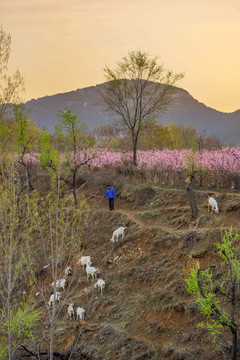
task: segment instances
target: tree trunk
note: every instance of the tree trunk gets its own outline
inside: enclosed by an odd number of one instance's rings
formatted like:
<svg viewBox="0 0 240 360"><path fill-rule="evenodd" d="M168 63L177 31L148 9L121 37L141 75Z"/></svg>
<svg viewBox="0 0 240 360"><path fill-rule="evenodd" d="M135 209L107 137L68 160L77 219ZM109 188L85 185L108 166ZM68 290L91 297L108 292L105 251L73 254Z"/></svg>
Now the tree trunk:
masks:
<svg viewBox="0 0 240 360"><path fill-rule="evenodd" d="M136 167L137 165L137 141L136 137L132 136L133 150L133 163Z"/></svg>
<svg viewBox="0 0 240 360"><path fill-rule="evenodd" d="M34 188L31 182L31 176L28 168L26 165L26 170L27 180L27 184L29 185L31 192Z"/></svg>
<svg viewBox="0 0 240 360"><path fill-rule="evenodd" d="M77 206L77 200L76 193L75 184L73 187L73 194L75 206Z"/></svg>
<svg viewBox="0 0 240 360"><path fill-rule="evenodd" d="M234 331L232 328L231 332L232 330L232 355L231 359L233 360L237 360L237 332L236 328Z"/></svg>
<svg viewBox="0 0 240 360"><path fill-rule="evenodd" d="M75 206L77 206L77 202L76 189L76 171L74 171L73 174L72 188L74 200Z"/></svg>
<svg viewBox="0 0 240 360"><path fill-rule="evenodd" d="M197 211L198 211L194 196L193 189L192 185L193 177L192 175L189 175L186 181L186 186L187 196L189 200L191 208L192 214L192 218L195 219L197 215Z"/></svg>
<svg viewBox="0 0 240 360"><path fill-rule="evenodd" d="M7 301L8 313L8 348L9 346L8 352L9 356L9 360L12 360L12 342L11 325L11 299L10 292L8 289L8 297Z"/></svg>
<svg viewBox="0 0 240 360"><path fill-rule="evenodd" d="M56 289L54 289L54 294L55 294L53 303L52 314L50 322L50 350L49 359L52 360L53 360L53 349L54 333L54 325L56 309Z"/></svg>
<svg viewBox="0 0 240 360"><path fill-rule="evenodd" d="M133 148L133 163L136 167L137 165L137 153L136 148Z"/></svg>

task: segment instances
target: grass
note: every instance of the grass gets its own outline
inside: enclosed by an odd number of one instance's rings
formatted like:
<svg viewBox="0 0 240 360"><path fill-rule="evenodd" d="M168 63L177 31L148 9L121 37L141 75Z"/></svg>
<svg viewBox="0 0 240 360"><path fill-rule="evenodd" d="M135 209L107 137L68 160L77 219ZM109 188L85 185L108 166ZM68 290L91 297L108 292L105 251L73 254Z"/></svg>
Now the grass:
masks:
<svg viewBox="0 0 240 360"><path fill-rule="evenodd" d="M151 211L140 212L136 212L135 211L134 216L136 216L136 218L146 221L148 221L148 222L161 216L160 215L160 214L158 210L149 210Z"/></svg>
<svg viewBox="0 0 240 360"><path fill-rule="evenodd" d="M183 186L181 186L177 187L177 186L169 184L162 184L151 182L147 182L147 185L151 186L155 188L158 188L158 190L163 191L169 190L173 190L178 191L185 190Z"/></svg>

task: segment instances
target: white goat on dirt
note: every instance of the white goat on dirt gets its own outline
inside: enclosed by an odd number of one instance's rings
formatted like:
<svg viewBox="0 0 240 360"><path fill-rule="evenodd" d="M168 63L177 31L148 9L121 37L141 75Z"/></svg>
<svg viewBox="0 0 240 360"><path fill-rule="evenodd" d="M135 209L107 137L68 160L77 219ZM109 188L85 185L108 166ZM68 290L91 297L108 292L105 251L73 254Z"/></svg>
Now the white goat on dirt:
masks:
<svg viewBox="0 0 240 360"><path fill-rule="evenodd" d="M73 303L69 305L68 310L67 310L70 317L70 321L73 317L74 320L75 316L75 312L74 307L75 306Z"/></svg>
<svg viewBox="0 0 240 360"><path fill-rule="evenodd" d="M212 197L208 198L208 213L211 205L212 211L213 212L214 210L216 214L219 214L219 209L217 201Z"/></svg>
<svg viewBox="0 0 240 360"><path fill-rule="evenodd" d="M82 320L84 320L84 316L85 310L83 308L79 307L78 307L76 311L77 315L77 319Z"/></svg>
<svg viewBox="0 0 240 360"><path fill-rule="evenodd" d="M105 281L102 279L98 279L97 283L94 285L94 288L99 290L100 288L101 293L102 293L105 287Z"/></svg>
<svg viewBox="0 0 240 360"><path fill-rule="evenodd" d="M65 270L65 277L71 276L72 274L72 269L69 265Z"/></svg>
<svg viewBox="0 0 240 360"><path fill-rule="evenodd" d="M56 302L60 303L61 298L61 294L60 292L56 292L55 297L55 302ZM52 304L53 304L54 300L54 295L53 293L50 297L48 304L50 308Z"/></svg>
<svg viewBox="0 0 240 360"><path fill-rule="evenodd" d="M89 261L90 265L92 264L91 260L91 256L83 256L78 260L77 264L81 264L84 269L85 264L86 266Z"/></svg>
<svg viewBox="0 0 240 360"><path fill-rule="evenodd" d="M92 280L94 280L96 278L97 274L97 271L98 273L99 269L90 266L90 262L88 262L86 267L87 279L88 279L90 275L92 276Z"/></svg>
<svg viewBox="0 0 240 360"><path fill-rule="evenodd" d="M63 279L57 280L50 285L54 288L54 284L56 287L56 289L62 289L64 291L67 285L67 281L64 277Z"/></svg>
<svg viewBox="0 0 240 360"><path fill-rule="evenodd" d="M122 240L124 236L124 232L126 228L127 227L120 227L114 231L111 239L109 240L114 243L118 241L119 239L120 234L122 236Z"/></svg>

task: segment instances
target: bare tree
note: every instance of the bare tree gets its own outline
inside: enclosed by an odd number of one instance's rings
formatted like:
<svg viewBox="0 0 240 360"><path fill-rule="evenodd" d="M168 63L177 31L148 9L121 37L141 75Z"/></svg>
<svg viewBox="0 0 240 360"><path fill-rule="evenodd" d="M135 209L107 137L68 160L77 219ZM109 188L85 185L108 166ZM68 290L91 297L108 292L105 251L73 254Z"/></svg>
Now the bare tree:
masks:
<svg viewBox="0 0 240 360"><path fill-rule="evenodd" d="M102 98L106 105L108 111L117 116L116 123L120 128L126 129L130 132L132 141L133 163L137 165L137 153L139 134L153 121L156 114L167 110L170 100L170 95L174 93L176 89L174 85L183 77L182 73L176 74L169 70L166 70L163 65L159 65L157 61L157 57L151 58L146 52L138 50L129 52L128 56L123 58L122 61L118 62L116 70L112 70L107 65L104 70L107 82L105 86L105 91L101 93Z"/></svg>
<svg viewBox="0 0 240 360"><path fill-rule="evenodd" d="M185 159L185 165L187 166L188 176L185 182L185 185L187 196L188 197L192 213L192 217L194 220L197 216L197 213L198 211L193 190L194 174L195 170L197 167L197 159L194 153L192 151Z"/></svg>
<svg viewBox="0 0 240 360"><path fill-rule="evenodd" d="M50 360L58 354L61 359L64 355L55 351L55 333L61 311L68 303L78 284L76 273L77 267L68 281L67 289L62 293L61 305L57 303L57 281L65 276L65 268L72 263L75 254L80 250L83 237L86 230L89 208L84 197L81 198L77 207L73 206L72 201L67 197L61 198L59 186L59 193L51 192L43 199L35 190L27 196L22 190L15 164L9 160L9 164L1 163L0 194L0 299L0 358L12 360L19 359L19 352L24 350L36 355L37 360L42 357L36 354L47 355ZM46 305L42 309L36 308L36 298L31 298L35 291L39 293L41 303ZM56 294L51 307L47 304L51 293ZM38 310L43 314L40 323ZM52 281L54 286L49 286ZM45 346L49 341L49 347Z"/></svg>
<svg viewBox="0 0 240 360"><path fill-rule="evenodd" d="M73 269L73 275L68 279L66 288L61 294L61 303L57 303L57 291L59 291L57 284L58 280L65 278L65 268L70 265L75 254L80 251L83 235L85 231L89 212L89 208L83 196L79 202L78 207L73 206L71 201L66 197L62 198L60 195L60 186L58 186L59 192L50 192L45 199L38 200L34 215L37 220L36 230L38 233L33 242L29 237L28 250L26 252L32 280L35 290L39 295L45 306L46 322L43 327L49 329L48 334L48 339L43 338L41 342L41 334L37 334L38 342L41 353L49 354L50 360L54 358L55 351L54 347L55 333L61 311L67 304L72 303L71 297L78 284L75 276L77 271ZM49 350L46 352L43 348L42 343L46 343L49 340ZM48 301L52 292L54 296L53 302L50 307ZM53 286L51 286L48 278L50 277ZM41 276L47 273L49 277ZM36 352L35 348L30 350ZM35 261L31 260L34 256ZM42 331L44 337L45 331Z"/></svg>
<svg viewBox="0 0 240 360"><path fill-rule="evenodd" d="M1 26L0 31L0 120L2 120L5 113L8 107L13 103L19 101L19 93L24 90L24 82L23 78L18 70L10 77L7 72L8 68L7 67L10 55L11 45L11 35L6 33Z"/></svg>
<svg viewBox="0 0 240 360"><path fill-rule="evenodd" d="M185 182L185 185L187 196L189 200L190 205L192 214L192 218L195 219L196 219L198 210L197 207L193 190L193 182L194 176L189 174Z"/></svg>

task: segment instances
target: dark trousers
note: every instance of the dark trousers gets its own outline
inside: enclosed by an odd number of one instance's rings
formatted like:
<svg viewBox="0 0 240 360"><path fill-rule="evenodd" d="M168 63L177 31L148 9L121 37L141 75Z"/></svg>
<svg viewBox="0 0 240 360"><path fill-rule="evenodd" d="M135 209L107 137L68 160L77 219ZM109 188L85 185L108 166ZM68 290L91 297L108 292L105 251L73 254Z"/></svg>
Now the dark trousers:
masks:
<svg viewBox="0 0 240 360"><path fill-rule="evenodd" d="M109 208L110 210L114 210L114 198L109 198Z"/></svg>

